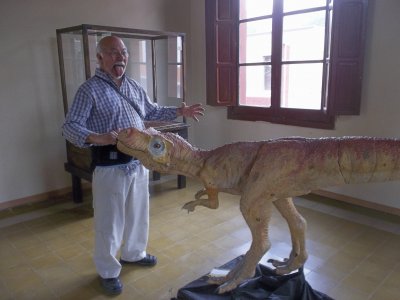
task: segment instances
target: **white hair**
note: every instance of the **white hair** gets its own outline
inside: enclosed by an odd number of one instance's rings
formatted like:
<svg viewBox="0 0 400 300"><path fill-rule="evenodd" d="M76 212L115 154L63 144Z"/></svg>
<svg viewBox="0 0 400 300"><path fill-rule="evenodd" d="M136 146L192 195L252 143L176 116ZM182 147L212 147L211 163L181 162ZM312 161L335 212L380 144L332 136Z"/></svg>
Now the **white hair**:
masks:
<svg viewBox="0 0 400 300"><path fill-rule="evenodd" d="M96 49L96 54L98 54L102 53L104 49L103 48L101 44L102 39L106 37L110 36L112 35L105 35L107 36L102 36L100 40L97 42Z"/></svg>

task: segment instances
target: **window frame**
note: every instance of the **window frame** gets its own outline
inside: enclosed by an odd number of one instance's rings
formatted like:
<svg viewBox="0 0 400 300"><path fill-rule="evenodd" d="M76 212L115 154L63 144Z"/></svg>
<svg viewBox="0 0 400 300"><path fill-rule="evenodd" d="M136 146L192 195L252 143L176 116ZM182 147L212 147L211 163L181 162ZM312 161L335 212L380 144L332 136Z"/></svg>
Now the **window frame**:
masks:
<svg viewBox="0 0 400 300"><path fill-rule="evenodd" d="M325 129L334 129L336 115L360 115L360 110L362 79L368 0L334 0L332 15L332 28L330 40L330 52L327 90L326 105L319 110L290 108L280 107L280 96L275 94L280 92L280 70L272 74L272 84L271 107L238 106L239 32L239 0L205 0L206 15L206 28L207 60L206 64L207 104L214 106L226 106L228 119L252 121L265 121L273 123ZM281 42L276 43L277 36L271 50L281 52ZM275 0L274 5L282 5L282 0ZM282 26L282 24L273 24L273 26Z"/></svg>

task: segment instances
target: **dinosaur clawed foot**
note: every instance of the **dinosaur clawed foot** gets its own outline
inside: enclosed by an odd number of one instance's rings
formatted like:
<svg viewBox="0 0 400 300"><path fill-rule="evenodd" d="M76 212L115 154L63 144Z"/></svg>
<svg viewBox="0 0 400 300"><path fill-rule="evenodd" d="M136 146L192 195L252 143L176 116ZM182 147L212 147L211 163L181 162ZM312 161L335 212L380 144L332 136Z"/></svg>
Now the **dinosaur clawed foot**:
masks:
<svg viewBox="0 0 400 300"><path fill-rule="evenodd" d="M227 276L223 277L217 277L219 278L210 277L210 279L206 283L219 285L219 287L217 289L217 293L220 294L222 294L233 290L244 280L238 279L240 278L235 279L235 278L230 279L229 280L230 276Z"/></svg>
<svg viewBox="0 0 400 300"><path fill-rule="evenodd" d="M194 211L196 206L199 205L198 202L199 201L191 201L185 204L184 205L182 208L183 209L185 209L189 212L187 213L192 212Z"/></svg>
<svg viewBox="0 0 400 300"><path fill-rule="evenodd" d="M273 266L277 268L278 267L287 266L288 264L288 258L285 258L283 261L274 259L269 259L268 261L270 264L271 262Z"/></svg>
<svg viewBox="0 0 400 300"><path fill-rule="evenodd" d="M219 286L217 290L218 295L219 294L223 294L231 291L235 289L242 281L232 280L230 280L225 283Z"/></svg>
<svg viewBox="0 0 400 300"><path fill-rule="evenodd" d="M275 273L278 275L285 275L290 273L297 268L292 269L291 265L288 263L288 259L286 259L283 261L271 259L267 261L273 264L272 265L275 267Z"/></svg>
<svg viewBox="0 0 400 300"><path fill-rule="evenodd" d="M306 254L299 255L292 253L291 253L289 258L285 258L282 262L282 260L269 259L268 262L272 263L272 265L276 268L275 270L276 274L281 275L283 275L291 273L291 272L300 268L303 266L307 258Z"/></svg>
<svg viewBox="0 0 400 300"><path fill-rule="evenodd" d="M233 269L225 276L221 277L214 277L210 276L209 280L207 282L211 284L215 284L219 285L217 292L218 294L222 294L233 290L240 284L246 280L251 278L255 275L255 270L250 271L246 271L244 263L242 261Z"/></svg>

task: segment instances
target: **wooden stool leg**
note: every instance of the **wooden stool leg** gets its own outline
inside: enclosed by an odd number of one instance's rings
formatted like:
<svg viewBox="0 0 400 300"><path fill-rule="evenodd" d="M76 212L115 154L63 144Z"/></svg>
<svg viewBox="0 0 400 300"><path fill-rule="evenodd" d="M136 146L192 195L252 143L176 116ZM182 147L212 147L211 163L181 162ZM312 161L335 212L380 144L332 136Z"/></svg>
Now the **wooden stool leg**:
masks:
<svg viewBox="0 0 400 300"><path fill-rule="evenodd" d="M80 177L73 175L72 176L72 190L73 202L76 203L82 203L83 201L82 190L81 181Z"/></svg>
<svg viewBox="0 0 400 300"><path fill-rule="evenodd" d="M177 177L178 185L178 189L181 189L186 187L186 177L182 175L178 175Z"/></svg>
<svg viewBox="0 0 400 300"><path fill-rule="evenodd" d="M152 172L152 177L154 181L160 180L161 176L161 174L155 171Z"/></svg>

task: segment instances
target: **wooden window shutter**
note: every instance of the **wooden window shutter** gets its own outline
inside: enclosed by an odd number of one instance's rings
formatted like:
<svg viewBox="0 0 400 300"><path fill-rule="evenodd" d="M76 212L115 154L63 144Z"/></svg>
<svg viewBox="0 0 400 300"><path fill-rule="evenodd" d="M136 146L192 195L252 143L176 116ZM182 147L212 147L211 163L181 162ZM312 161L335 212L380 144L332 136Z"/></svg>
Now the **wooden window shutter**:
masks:
<svg viewBox="0 0 400 300"><path fill-rule="evenodd" d="M207 87L207 104L214 106L229 106L236 105L238 85L237 84L237 53L238 35L237 31L238 11L239 7L235 0L205 0L206 20L206 69L207 77L206 81Z"/></svg>
<svg viewBox="0 0 400 300"><path fill-rule="evenodd" d="M332 32L331 66L330 75L330 81L328 99L328 106L331 115L360 115L360 110L362 79L365 40L366 34L367 0L335 0L333 9Z"/></svg>

